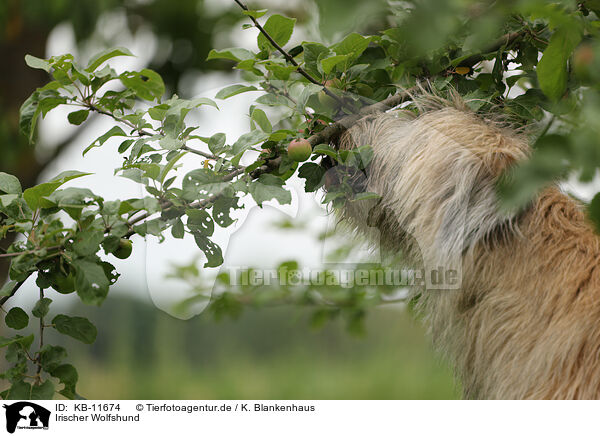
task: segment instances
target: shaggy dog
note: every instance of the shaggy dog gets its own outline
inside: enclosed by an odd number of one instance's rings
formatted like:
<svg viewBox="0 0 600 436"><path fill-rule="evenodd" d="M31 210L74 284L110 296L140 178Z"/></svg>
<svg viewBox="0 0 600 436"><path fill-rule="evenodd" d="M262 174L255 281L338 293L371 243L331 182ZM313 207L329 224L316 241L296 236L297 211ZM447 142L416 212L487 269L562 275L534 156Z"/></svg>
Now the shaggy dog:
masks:
<svg viewBox="0 0 600 436"><path fill-rule="evenodd" d="M382 245L393 252L402 251L412 264L431 270L441 267L458 270L460 283L452 289L433 289L427 286L414 291L437 348L441 349L451 361L462 383L465 398L497 399L600 399L600 267L600 240L586 220L581 205L553 186L546 189L521 213L505 213L499 208L496 187L499 178L508 167L528 156L530 151L526 138L492 121L483 119L470 112L458 97L451 102L434 97L416 99L420 115L405 111L368 116L349 128L340 139L338 146L346 149L369 144L374 152L374 158L366 170L366 190L380 195L382 199L348 202L341 214L355 229L368 233L372 225L380 231Z"/></svg>

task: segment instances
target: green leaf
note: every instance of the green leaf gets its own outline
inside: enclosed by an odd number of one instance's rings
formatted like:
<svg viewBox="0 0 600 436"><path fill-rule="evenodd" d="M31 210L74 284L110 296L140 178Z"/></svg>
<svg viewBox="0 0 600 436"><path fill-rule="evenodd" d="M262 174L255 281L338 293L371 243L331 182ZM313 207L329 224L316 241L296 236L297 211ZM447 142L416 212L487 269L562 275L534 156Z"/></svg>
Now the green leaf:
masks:
<svg viewBox="0 0 600 436"><path fill-rule="evenodd" d="M271 15L263 26L264 29L278 45L282 47L289 41L293 31L296 19L288 18L278 14ZM263 33L258 34L257 42L258 46L261 51L270 51L274 49Z"/></svg>
<svg viewBox="0 0 600 436"><path fill-rule="evenodd" d="M217 133L210 138L208 142L208 148L213 154L218 155L225 150L226 136L224 133Z"/></svg>
<svg viewBox="0 0 600 436"><path fill-rule="evenodd" d="M28 205L32 210L36 210L40 207L40 203L43 197L49 196L51 194L63 184L71 180L91 174L92 173L85 173L77 171L65 171L49 182L45 183L26 189L23 193L23 197Z"/></svg>
<svg viewBox="0 0 600 436"><path fill-rule="evenodd" d="M312 162L308 162L303 164L298 171L298 177L306 179L305 186L305 192L313 192L317 190L323 183L324 178L326 171L322 166Z"/></svg>
<svg viewBox="0 0 600 436"><path fill-rule="evenodd" d="M40 353L40 362L43 369L48 372L57 367L67 356L67 352L64 347L60 346L45 345L42 349Z"/></svg>
<svg viewBox="0 0 600 436"><path fill-rule="evenodd" d="M539 83L542 90L548 97L555 101L560 99L564 93L566 88L568 75L567 66L567 62L573 50L579 43L582 37L582 32L579 26L574 26L559 27L552 36L537 66L536 70Z"/></svg>
<svg viewBox="0 0 600 436"><path fill-rule="evenodd" d="M260 10L246 10L242 11L243 14L249 16L250 16L256 19L260 18L266 14L268 10L266 9L262 9Z"/></svg>
<svg viewBox="0 0 600 436"><path fill-rule="evenodd" d="M375 193L371 192L360 192L362 193L358 193L350 200L353 201L358 201L372 199L377 199L381 198L381 196Z"/></svg>
<svg viewBox="0 0 600 436"><path fill-rule="evenodd" d="M0 337L0 348L8 346L12 344L19 344L23 346L27 349L30 347L34 339L34 335L33 334L24 337L18 335L13 338L6 338Z"/></svg>
<svg viewBox="0 0 600 436"><path fill-rule="evenodd" d="M7 296L11 295L18 282L9 280L4 284L2 288L0 288L0 297Z"/></svg>
<svg viewBox="0 0 600 436"><path fill-rule="evenodd" d="M304 42L302 46L304 50L304 61L307 69L310 73L315 74L319 74L318 67L318 60L326 56L330 51L327 47L323 45L318 43L308 42Z"/></svg>
<svg viewBox="0 0 600 436"><path fill-rule="evenodd" d="M32 387L29 383L22 381L24 380L20 380L15 382L11 385L10 389L5 399L8 400L27 400L31 399L31 395Z"/></svg>
<svg viewBox="0 0 600 436"><path fill-rule="evenodd" d="M35 91L22 105L19 112L20 116L19 123L21 133L27 137L30 143L33 141L33 137L41 109L39 105L40 91Z"/></svg>
<svg viewBox="0 0 600 436"><path fill-rule="evenodd" d="M89 113L89 110L81 110L69 113L67 117L69 122L74 125L79 125L83 123L88 117Z"/></svg>
<svg viewBox="0 0 600 436"><path fill-rule="evenodd" d="M187 224L189 230L193 233L198 233L202 235L207 237L211 236L214 232L214 223L211 217L208 212L204 210L194 209L185 210L188 217Z"/></svg>
<svg viewBox="0 0 600 436"><path fill-rule="evenodd" d="M213 218L216 223L221 227L225 228L229 226L235 222L230 215L231 210L239 208L237 198L220 197L213 203L212 214Z"/></svg>
<svg viewBox="0 0 600 436"><path fill-rule="evenodd" d="M595 225L597 233L600 233L600 193L597 193L592 200L588 206L588 213L592 222Z"/></svg>
<svg viewBox="0 0 600 436"><path fill-rule="evenodd" d="M30 400L52 400L55 393L55 389L53 384L50 380L46 380L45 382L39 385L34 384L31 391L31 395Z"/></svg>
<svg viewBox="0 0 600 436"><path fill-rule="evenodd" d="M203 97L199 97L192 100L191 99L190 106L193 107L199 107L205 105L213 107L219 110L218 106L212 99Z"/></svg>
<svg viewBox="0 0 600 436"><path fill-rule="evenodd" d="M59 392L69 399L75 399L76 395L75 388L78 381L78 375L77 371L73 365L69 364L65 364L58 366L51 371L50 370L50 375L58 379L60 383L64 384L64 389Z"/></svg>
<svg viewBox="0 0 600 436"><path fill-rule="evenodd" d="M185 230L184 225L181 219L179 218L178 218L173 225L171 229L171 233L174 238L179 239L183 239L185 235Z"/></svg>
<svg viewBox="0 0 600 436"><path fill-rule="evenodd" d="M209 169L201 168L200 169L194 170L185 175L182 183L183 195L185 199L192 201L209 194L220 194L230 183L223 181L223 177Z"/></svg>
<svg viewBox="0 0 600 436"><path fill-rule="evenodd" d="M164 183L165 178L167 177L169 173L180 159L188 153L186 152L181 152L177 154L176 155L176 156L171 158L162 170L160 174L160 183Z"/></svg>
<svg viewBox="0 0 600 436"><path fill-rule="evenodd" d="M25 61L27 65L31 68L37 69L41 69L49 73L50 71L50 65L48 61L48 60L38 58L34 56L27 54L25 57Z"/></svg>
<svg viewBox="0 0 600 436"><path fill-rule="evenodd" d="M157 73L149 69L144 69L139 72L126 72L120 75L119 78L123 84L125 86L135 92L137 96L148 101L159 100L165 91L165 86L161 76Z"/></svg>
<svg viewBox="0 0 600 436"><path fill-rule="evenodd" d="M331 73L331 72L335 67L337 65L348 60L349 59L349 55L337 55L330 57L326 58L321 61L321 65L324 73L328 75Z"/></svg>
<svg viewBox="0 0 600 436"><path fill-rule="evenodd" d="M326 155L336 160L338 159L338 155L336 150L334 148L327 144L320 144L315 147L314 146L313 153L315 154L319 154Z"/></svg>
<svg viewBox="0 0 600 436"><path fill-rule="evenodd" d="M268 201L273 199L277 200L280 204L291 204L291 193L282 187L284 183L282 179L271 174L262 174L259 178L251 183L249 187L249 190L252 196L258 205L261 206L264 201Z"/></svg>
<svg viewBox="0 0 600 436"><path fill-rule="evenodd" d="M93 148L98 147L102 145L109 139L116 136L129 136L118 126L114 126L105 133L99 137L83 151L82 155L84 156ZM119 146L119 151L121 148Z"/></svg>
<svg viewBox="0 0 600 436"><path fill-rule="evenodd" d="M251 91L255 91L258 89L253 86L248 86L239 84L235 84L222 89L216 94L215 98L222 99L226 99L234 96L239 94Z"/></svg>
<svg viewBox="0 0 600 436"><path fill-rule="evenodd" d="M179 150L182 146L183 148L184 143L183 141L175 137L168 135L164 137L159 141L159 144L162 149L169 150Z"/></svg>
<svg viewBox="0 0 600 436"><path fill-rule="evenodd" d="M97 329L88 319L81 317L72 317L65 315L57 315L52 321L52 326L60 333L69 336L86 344L92 344L95 340L97 336Z"/></svg>
<svg viewBox="0 0 600 436"><path fill-rule="evenodd" d="M25 336L20 336L18 335L13 338L4 338L0 336L0 348L6 347L13 344L19 344L28 349L31 345L33 341L33 335Z"/></svg>
<svg viewBox="0 0 600 436"><path fill-rule="evenodd" d="M18 178L8 173L0 172L0 191L9 194L21 194L22 190L21 185Z"/></svg>
<svg viewBox="0 0 600 436"><path fill-rule="evenodd" d="M4 207L7 207L20 197L16 194L7 194L5 195L0 195L0 205Z"/></svg>
<svg viewBox="0 0 600 436"><path fill-rule="evenodd" d="M103 267L97 263L81 259L76 259L72 264L76 274L75 289L84 304L100 305L105 299L108 293L110 282Z"/></svg>
<svg viewBox="0 0 600 436"><path fill-rule="evenodd" d="M254 55L251 51L241 48L227 48L229 49L217 50L211 50L208 55L207 60L218 59L227 59L235 61L241 61L250 59L254 59Z"/></svg>
<svg viewBox="0 0 600 436"><path fill-rule="evenodd" d="M239 137L237 141L233 144L232 148L232 152L235 156L240 153L261 142L265 141L269 138L269 134L258 130L254 130Z"/></svg>
<svg viewBox="0 0 600 436"><path fill-rule="evenodd" d="M92 255L96 253L99 249L100 245L104 238L104 230L98 230L91 229L76 233L75 240L73 246L74 251L80 256L84 257Z"/></svg>
<svg viewBox="0 0 600 436"><path fill-rule="evenodd" d="M38 300L32 310L32 315L37 318L42 318L47 315L49 311L49 307L52 301L50 298L43 298L39 300Z"/></svg>
<svg viewBox="0 0 600 436"><path fill-rule="evenodd" d="M338 55L348 55L354 59L358 58L364 51L368 46L371 40L371 37L364 37L357 33L352 33L347 36L339 43L332 46L332 50Z"/></svg>
<svg viewBox="0 0 600 436"><path fill-rule="evenodd" d="M252 111L251 120L255 122L261 130L267 133L272 133L272 126L267 116L263 110L256 108Z"/></svg>
<svg viewBox="0 0 600 436"><path fill-rule="evenodd" d="M195 240L197 245L207 258L207 261L204 265L205 268L219 267L223 263L223 259L221 250L219 246L205 236L198 233L194 233Z"/></svg>
<svg viewBox="0 0 600 436"><path fill-rule="evenodd" d="M20 330L28 326L29 321L29 317L26 312L22 309L18 307L13 307L7 314L5 318L5 322L7 326L13 329Z"/></svg>
<svg viewBox="0 0 600 436"><path fill-rule="evenodd" d="M91 72L97 69L101 64L110 59L114 57L121 56L134 56L127 48L120 47L108 49L99 53L92 58L84 71Z"/></svg>

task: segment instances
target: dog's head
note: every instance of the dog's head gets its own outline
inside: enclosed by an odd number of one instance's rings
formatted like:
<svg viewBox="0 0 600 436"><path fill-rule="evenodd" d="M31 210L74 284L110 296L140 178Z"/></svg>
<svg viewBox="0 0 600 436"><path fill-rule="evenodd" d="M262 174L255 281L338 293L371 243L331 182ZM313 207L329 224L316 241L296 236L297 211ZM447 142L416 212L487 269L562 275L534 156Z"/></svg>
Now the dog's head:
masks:
<svg viewBox="0 0 600 436"><path fill-rule="evenodd" d="M366 145L373 149L373 158L363 172L361 189L378 194L381 198L347 203L343 210L344 216L358 229L378 225L384 234L383 239L392 245L401 245L406 239L407 234L417 241L423 258L431 260L459 256L499 228L509 227L512 217L499 210L496 186L499 178L508 167L527 157L529 148L525 139L493 122L479 117L449 101L446 106L423 110L418 116L406 110L366 117L347 130L339 140L339 149L353 149Z"/></svg>

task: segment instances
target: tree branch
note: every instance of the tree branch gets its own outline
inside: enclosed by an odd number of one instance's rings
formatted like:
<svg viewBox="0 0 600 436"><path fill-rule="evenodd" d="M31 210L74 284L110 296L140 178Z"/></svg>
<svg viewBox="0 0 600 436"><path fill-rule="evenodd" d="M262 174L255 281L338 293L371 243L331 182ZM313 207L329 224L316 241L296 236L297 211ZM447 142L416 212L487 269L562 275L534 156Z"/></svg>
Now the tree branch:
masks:
<svg viewBox="0 0 600 436"><path fill-rule="evenodd" d="M257 19L249 15L249 17L252 21L257 29L261 32L274 48L282 54L286 60L296 67L296 70L310 82L317 85L322 86L325 93L336 100L340 104L347 107L347 103L341 98L331 91L322 83L309 74L306 70L304 70L296 60L272 38L269 34L260 24ZM243 10L248 11L249 9L244 3L239 0L234 0Z"/></svg>
<svg viewBox="0 0 600 436"><path fill-rule="evenodd" d="M420 88L416 86L398 93L381 101L368 106L363 107L358 113L346 116L336 122L331 124L321 131L307 138L313 148L317 145L329 142L331 138L340 134L358 121L358 120L367 115L386 111L402 103Z"/></svg>
<svg viewBox="0 0 600 436"><path fill-rule="evenodd" d="M92 104L85 105L91 110L103 115L109 116L110 117L118 122L120 122L137 131L140 136L153 136L155 135L151 132L143 129L139 129L132 123L127 120L118 117L113 114L98 107ZM185 145L180 149L199 155L208 159L215 160L219 158L213 154L204 152L200 150L194 149L186 145Z"/></svg>
<svg viewBox="0 0 600 436"><path fill-rule="evenodd" d="M406 100L417 87L401 92L384 100L362 108L357 114L349 115L330 125L321 131L308 138L312 147L322 143L327 143L333 137L339 134L348 128L362 117L373 113L382 112L398 105ZM249 176L253 179L257 179L260 175L271 171L279 166L280 158L275 158L250 173ZM216 194L207 198L190 204L189 208L201 209L206 207L215 202L222 195ZM223 177L223 181L230 181L245 172L245 168L239 168ZM148 218L153 215L144 212L143 214L135 218L129 220L127 223L130 228L134 225ZM0 307L18 291L25 281L17 283L10 295L0 298ZM113 115L98 108L98 112L115 118ZM174 204L167 202L163 211L170 209ZM128 238L135 234L132 229L124 236ZM9 253L12 258L13 253ZM16 255L24 253L14 253ZM62 248L60 247L50 247L53 248ZM1 257L10 257L6 255Z"/></svg>

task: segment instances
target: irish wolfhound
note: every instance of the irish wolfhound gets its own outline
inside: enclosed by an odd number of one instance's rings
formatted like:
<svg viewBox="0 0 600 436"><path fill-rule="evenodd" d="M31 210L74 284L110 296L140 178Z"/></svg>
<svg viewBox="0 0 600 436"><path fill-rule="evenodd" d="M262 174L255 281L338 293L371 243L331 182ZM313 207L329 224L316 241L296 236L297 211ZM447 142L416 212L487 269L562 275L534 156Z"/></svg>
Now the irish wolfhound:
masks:
<svg viewBox="0 0 600 436"><path fill-rule="evenodd" d="M338 141L341 149L370 144L375 156L366 171L366 190L380 195L382 199L349 202L341 214L358 230L367 231L375 225L381 233L381 241L388 250L405 252L407 258L429 270L442 266L457 269L460 273L458 289L419 289L418 304L431 331L435 345L444 352L453 364L467 398L506 399L592 399L600 397L600 240L587 220L581 205L554 186L544 189L527 209L518 213L505 213L499 207L496 187L500 175L514 163L528 157L530 150L525 137L492 121L483 119L468 110L458 97L449 102L429 96L417 116L405 111L366 117L348 130Z"/></svg>

